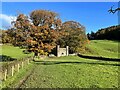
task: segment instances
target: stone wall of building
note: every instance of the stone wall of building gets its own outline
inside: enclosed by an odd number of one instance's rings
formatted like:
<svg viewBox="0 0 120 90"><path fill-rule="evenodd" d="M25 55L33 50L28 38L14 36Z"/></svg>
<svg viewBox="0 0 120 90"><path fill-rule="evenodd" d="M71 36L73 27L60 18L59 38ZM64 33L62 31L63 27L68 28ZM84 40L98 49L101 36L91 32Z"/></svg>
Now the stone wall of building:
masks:
<svg viewBox="0 0 120 90"><path fill-rule="evenodd" d="M67 45L66 48L60 48L60 45L57 45L57 57L64 56L68 56L69 54L69 47Z"/></svg>

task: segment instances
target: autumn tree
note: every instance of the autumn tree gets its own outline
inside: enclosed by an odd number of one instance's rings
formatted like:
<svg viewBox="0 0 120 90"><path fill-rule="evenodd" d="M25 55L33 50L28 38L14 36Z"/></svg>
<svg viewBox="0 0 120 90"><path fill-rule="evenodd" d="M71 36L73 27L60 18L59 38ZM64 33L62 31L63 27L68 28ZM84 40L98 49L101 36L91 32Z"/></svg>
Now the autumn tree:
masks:
<svg viewBox="0 0 120 90"><path fill-rule="evenodd" d="M46 10L36 10L31 12L30 17L32 21L35 26L47 26L45 27L50 28L59 29L61 25L61 20L59 19L59 15L57 13Z"/></svg>
<svg viewBox="0 0 120 90"><path fill-rule="evenodd" d="M35 48L36 52L35 50L36 53L47 54L48 52L52 52L51 51L56 45L56 41L58 37L58 32L61 26L61 20L59 18L57 13L51 11L45 10L34 10L36 11L32 11L30 15L30 19L31 19L33 24L36 29L33 30L35 30L33 34L31 34L33 38L32 37L32 42L34 41L36 49ZM31 46L30 48L32 49Z"/></svg>
<svg viewBox="0 0 120 90"><path fill-rule="evenodd" d="M24 46L22 45L26 46L27 45L26 41L29 37L30 38L31 24L28 17L23 14L19 14L21 15L18 15L16 21L13 21L12 23L14 26L14 28L11 28L11 34L10 34L12 38L13 36L13 43L12 41L13 45L18 46Z"/></svg>
<svg viewBox="0 0 120 90"><path fill-rule="evenodd" d="M84 47L87 40L87 37L85 33L85 27L79 23L75 21L66 21L68 22L64 22L62 26L62 29L63 33L60 37L58 41L58 45L59 43L62 47L69 46L70 50L70 53L79 53L83 48Z"/></svg>
<svg viewBox="0 0 120 90"><path fill-rule="evenodd" d="M12 37L12 41L13 45L20 46L25 46L26 49L30 52L34 52L34 55L37 56L39 55L37 54L43 55L47 55L56 45L57 44L61 45L62 47L69 46L70 48L70 52L73 53L79 53L84 47L86 43L87 39L85 32L85 27L79 23L75 21L69 21L62 23L62 21L60 19L58 14L54 12L47 10L35 10L31 12L29 16L27 16L23 14L19 14L17 17L16 21L13 21L12 23L14 27L9 30L10 37Z"/></svg>
<svg viewBox="0 0 120 90"><path fill-rule="evenodd" d="M61 20L59 18L57 13L51 11L45 10L34 10L36 11L32 11L30 15L30 18L29 18L23 14L20 14L17 18L17 20L13 22L14 26L14 33L15 41L14 39L16 45L21 45L19 46L23 45L27 46L28 51L33 52L34 52L35 55L41 54L45 54L45 55L49 53L51 50L52 49L56 46L56 41L58 36L58 32L61 26Z"/></svg>
<svg viewBox="0 0 120 90"><path fill-rule="evenodd" d="M1 40L0 42L4 44L8 43L12 43L13 42L13 38L9 35L11 35L9 30L1 30L1 36L0 34Z"/></svg>

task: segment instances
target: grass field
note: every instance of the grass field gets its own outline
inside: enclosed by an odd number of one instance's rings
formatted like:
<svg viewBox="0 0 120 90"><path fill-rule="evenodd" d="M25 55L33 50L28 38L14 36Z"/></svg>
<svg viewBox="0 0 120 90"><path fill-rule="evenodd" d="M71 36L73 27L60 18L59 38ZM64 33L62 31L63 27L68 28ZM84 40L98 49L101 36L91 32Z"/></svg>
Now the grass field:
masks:
<svg viewBox="0 0 120 90"><path fill-rule="evenodd" d="M24 74L20 74L19 78L16 78L16 83L13 79L13 82L10 78L11 83L9 85L5 83L5 86L14 87L16 87L23 78L25 78L28 73L30 73L31 70L34 69L30 76L22 83L20 87L23 88L117 88L118 86L118 79L120 71L119 69L120 67L120 63L118 62L108 61L96 60L81 58L77 56L67 56L69 57L64 57L46 58L43 60L36 60L36 61L31 63L31 67L29 71L29 69L24 72L20 72ZM88 46L87 55L95 55L107 57L118 58L118 42L112 41L102 40L96 41L98 40L93 40ZM22 50L17 47L7 46L3 46L3 54L16 58L23 57L26 55L23 55ZM10 51L13 49L14 51ZM11 49L11 50L9 50L7 49Z"/></svg>
<svg viewBox="0 0 120 90"><path fill-rule="evenodd" d="M23 51L25 49L20 49L19 47L15 47L11 45L4 45L0 46L1 48L2 46L2 54L0 55L4 55L9 56L12 58L17 58L15 59L23 58L28 56L32 56L34 54L24 54Z"/></svg>
<svg viewBox="0 0 120 90"><path fill-rule="evenodd" d="M91 43L87 45L87 50L85 54L90 55L97 56L101 56L111 58L118 58L118 44L120 44L120 42L107 40L93 40L90 42Z"/></svg>
<svg viewBox="0 0 120 90"><path fill-rule="evenodd" d="M38 61L34 62L34 66L35 68L33 73L32 71L32 75L25 81L21 87L24 88L28 87L29 88L113 88L118 87L118 76L119 71L118 69L119 65L118 62L99 61L97 60L84 59L77 56L69 56L69 57L51 58L40 61Z"/></svg>

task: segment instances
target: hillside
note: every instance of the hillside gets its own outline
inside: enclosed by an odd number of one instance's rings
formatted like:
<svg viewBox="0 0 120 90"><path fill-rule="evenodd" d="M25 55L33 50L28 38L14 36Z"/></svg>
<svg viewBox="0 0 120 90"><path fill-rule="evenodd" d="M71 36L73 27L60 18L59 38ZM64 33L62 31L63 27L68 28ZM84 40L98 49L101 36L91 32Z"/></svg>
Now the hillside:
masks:
<svg viewBox="0 0 120 90"><path fill-rule="evenodd" d="M120 43L120 42L108 40L92 40L89 42L91 43L86 46L86 50L85 54L88 55L99 56L111 58L118 58L118 46Z"/></svg>
<svg viewBox="0 0 120 90"><path fill-rule="evenodd" d="M91 32L91 34L88 33L87 35L90 40L101 40L105 39L110 40L120 40L120 36L119 38L120 32L120 25L115 25L117 26L112 26L105 28L99 29L97 32L93 33L95 32Z"/></svg>
<svg viewBox="0 0 120 90"><path fill-rule="evenodd" d="M19 47L15 47L9 44L10 45L5 44L7 45L2 45L0 46L1 50L0 56L2 56L6 58L8 57L11 58L18 59L23 58L28 56L32 56L34 54L30 53L32 54L24 54L23 51L25 49L20 49Z"/></svg>

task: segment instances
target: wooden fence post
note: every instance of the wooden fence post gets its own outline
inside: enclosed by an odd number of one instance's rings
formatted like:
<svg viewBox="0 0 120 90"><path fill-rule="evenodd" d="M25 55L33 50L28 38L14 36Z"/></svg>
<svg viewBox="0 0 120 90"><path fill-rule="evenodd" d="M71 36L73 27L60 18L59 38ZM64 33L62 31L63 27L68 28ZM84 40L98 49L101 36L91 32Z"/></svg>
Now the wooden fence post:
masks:
<svg viewBox="0 0 120 90"><path fill-rule="evenodd" d="M23 70L24 63L22 61L22 68Z"/></svg>
<svg viewBox="0 0 120 90"><path fill-rule="evenodd" d="M19 67L20 67L18 62L18 73L19 71Z"/></svg>
<svg viewBox="0 0 120 90"><path fill-rule="evenodd" d="M4 80L6 80L7 76L7 69L5 69L5 73Z"/></svg>
<svg viewBox="0 0 120 90"><path fill-rule="evenodd" d="M29 63L29 57L28 59L28 65Z"/></svg>
<svg viewBox="0 0 120 90"><path fill-rule="evenodd" d="M12 77L14 74L14 64L12 67Z"/></svg>

